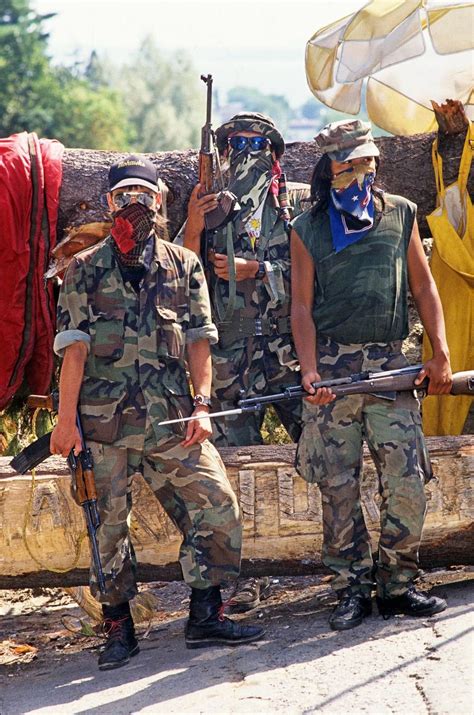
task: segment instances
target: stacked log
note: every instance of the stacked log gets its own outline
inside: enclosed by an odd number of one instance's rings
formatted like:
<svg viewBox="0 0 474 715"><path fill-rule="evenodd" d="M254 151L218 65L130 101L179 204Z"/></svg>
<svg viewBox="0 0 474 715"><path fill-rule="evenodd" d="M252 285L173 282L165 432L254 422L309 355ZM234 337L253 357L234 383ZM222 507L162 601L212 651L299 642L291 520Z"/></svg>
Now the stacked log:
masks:
<svg viewBox="0 0 474 715"><path fill-rule="evenodd" d="M321 499L317 485L308 484L297 475L293 467L295 447L291 445L277 446L273 445L222 449L221 454L242 508L244 531L243 574L254 575L314 573L323 570L320 558L322 539ZM0 534L0 588L87 584L89 553L82 510L74 502L70 493L70 478L63 458L51 457L38 467L33 487L30 475L17 476L8 465L9 458L0 458L0 516L2 527ZM428 509L420 555L422 567L474 564L474 441L471 436L427 438L436 478L427 485ZM134 476L131 533L139 564L138 578L142 581L176 579L182 577L177 560L180 536L142 478L138 475ZM361 484L363 507L375 548L379 532L379 501L376 472L367 451L364 456L364 474Z"/></svg>

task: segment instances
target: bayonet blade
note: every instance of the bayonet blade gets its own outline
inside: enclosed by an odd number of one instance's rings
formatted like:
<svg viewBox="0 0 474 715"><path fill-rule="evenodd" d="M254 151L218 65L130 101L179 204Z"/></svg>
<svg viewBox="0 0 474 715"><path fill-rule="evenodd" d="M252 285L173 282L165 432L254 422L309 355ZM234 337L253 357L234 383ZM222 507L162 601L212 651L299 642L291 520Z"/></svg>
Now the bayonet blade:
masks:
<svg viewBox="0 0 474 715"><path fill-rule="evenodd" d="M159 422L158 425L159 426L192 421L208 417L211 419L230 415L235 415L242 414L243 411L240 407L235 409L210 413L207 415L193 415L189 417L185 417L177 419L167 420Z"/></svg>

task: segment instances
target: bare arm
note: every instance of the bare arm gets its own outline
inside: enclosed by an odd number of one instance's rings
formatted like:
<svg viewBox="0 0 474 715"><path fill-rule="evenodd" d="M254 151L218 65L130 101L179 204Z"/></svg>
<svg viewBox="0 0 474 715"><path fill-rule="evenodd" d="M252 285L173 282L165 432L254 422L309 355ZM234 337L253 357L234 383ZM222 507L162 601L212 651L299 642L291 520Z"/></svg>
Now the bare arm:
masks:
<svg viewBox="0 0 474 715"><path fill-rule="evenodd" d="M324 404L332 401L335 397L329 388L319 388L316 393L311 383L321 380L317 369L316 346L316 331L312 313L314 294L315 267L312 258L297 233L293 230L291 236L291 283L292 287L291 324L294 341L301 369L303 388L313 396L307 399L314 404Z"/></svg>
<svg viewBox="0 0 474 715"><path fill-rule="evenodd" d="M83 378L85 364L87 357L87 347L85 343L79 341L68 346L65 350L60 376L58 421L52 432L50 449L53 454L60 454L66 458L73 447L76 455L81 451L82 446L76 424L76 414L80 390Z"/></svg>
<svg viewBox="0 0 474 715"><path fill-rule="evenodd" d="M191 380L195 394L202 394L208 397L211 393L212 371L212 366L209 341L206 338L187 344L187 356ZM192 421L187 423L187 427L186 436L182 443L183 446L187 447L198 442L202 442L211 436L212 432L211 420L207 417L209 410L206 406L199 406L194 409L193 415L198 415L202 414L202 419Z"/></svg>
<svg viewBox="0 0 474 715"><path fill-rule="evenodd" d="M449 358L449 351L445 331L445 325L441 301L424 252L416 220L415 220L407 253L408 278L411 292L422 323L430 341L433 353L432 358L425 363L415 382L419 384L425 376L429 376L429 394L446 394L450 392L452 381L452 376Z"/></svg>

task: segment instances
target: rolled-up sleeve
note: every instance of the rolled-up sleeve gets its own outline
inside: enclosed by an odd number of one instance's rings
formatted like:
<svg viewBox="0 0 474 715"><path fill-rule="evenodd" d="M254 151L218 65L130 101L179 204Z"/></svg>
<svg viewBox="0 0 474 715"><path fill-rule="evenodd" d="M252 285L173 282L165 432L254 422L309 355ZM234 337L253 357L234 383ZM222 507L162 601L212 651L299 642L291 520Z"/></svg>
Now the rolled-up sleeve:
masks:
<svg viewBox="0 0 474 715"><path fill-rule="evenodd" d="M210 344L218 343L218 332L216 327L212 320L208 288L202 266L196 255L191 258L189 283L190 299L190 319L189 326L186 332L186 343L192 343L202 339L208 339Z"/></svg>
<svg viewBox="0 0 474 715"><path fill-rule="evenodd" d="M60 290L57 312L57 334L55 338L53 348L55 353L61 357L68 346L76 342L84 342L89 352L91 341L89 327L89 317L87 293L84 282L82 266L73 258L69 266Z"/></svg>

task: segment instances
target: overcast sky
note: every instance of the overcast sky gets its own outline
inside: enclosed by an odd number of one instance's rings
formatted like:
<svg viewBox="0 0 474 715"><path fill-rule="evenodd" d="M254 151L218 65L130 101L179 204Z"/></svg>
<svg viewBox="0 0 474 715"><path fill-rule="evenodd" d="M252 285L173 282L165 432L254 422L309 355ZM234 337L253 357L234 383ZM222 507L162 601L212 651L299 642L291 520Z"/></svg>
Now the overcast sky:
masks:
<svg viewBox="0 0 474 715"><path fill-rule="evenodd" d="M185 49L192 59L198 73L214 74L214 87L223 93L235 85L253 86L266 93L284 94L294 108L313 96L306 83L304 60L306 42L320 28L363 7L367 3L363 0L241 0L79 0L33 0L32 4L39 13L57 12L57 16L45 24L50 33L50 53L56 61L69 63L76 57L86 59L92 49L116 62L126 61L147 34L151 34L163 51Z"/></svg>

